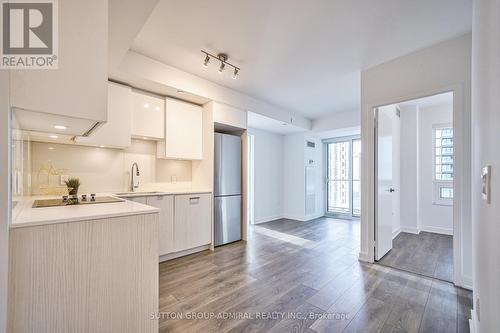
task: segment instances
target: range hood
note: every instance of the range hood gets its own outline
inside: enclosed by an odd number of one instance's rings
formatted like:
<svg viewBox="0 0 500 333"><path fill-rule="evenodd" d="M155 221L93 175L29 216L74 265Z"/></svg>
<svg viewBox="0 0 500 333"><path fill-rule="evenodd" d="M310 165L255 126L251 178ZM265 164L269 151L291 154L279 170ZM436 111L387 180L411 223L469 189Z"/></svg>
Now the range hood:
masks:
<svg viewBox="0 0 500 333"><path fill-rule="evenodd" d="M28 110L13 107L12 110L13 119L12 124L13 129L32 132L45 133L50 133L69 136L87 136L101 125L103 123L94 120L72 117L64 116L56 114L47 113Z"/></svg>

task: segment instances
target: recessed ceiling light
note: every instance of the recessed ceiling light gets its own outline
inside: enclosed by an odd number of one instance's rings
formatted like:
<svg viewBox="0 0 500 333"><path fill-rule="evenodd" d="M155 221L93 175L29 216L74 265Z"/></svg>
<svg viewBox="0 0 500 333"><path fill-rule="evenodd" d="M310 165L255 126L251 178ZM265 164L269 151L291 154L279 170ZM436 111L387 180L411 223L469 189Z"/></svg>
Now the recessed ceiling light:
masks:
<svg viewBox="0 0 500 333"><path fill-rule="evenodd" d="M145 109L149 108L150 104L149 106L149 103L146 103L144 104L144 108L147 108Z"/></svg>
<svg viewBox="0 0 500 333"><path fill-rule="evenodd" d="M53 139L57 139L59 137L56 135L50 135L49 137Z"/></svg>
<svg viewBox="0 0 500 333"><path fill-rule="evenodd" d="M156 105L155 110L160 111L160 107L158 105L157 107Z"/></svg>
<svg viewBox="0 0 500 333"><path fill-rule="evenodd" d="M60 130L65 130L69 127L62 125L55 125L54 128Z"/></svg>
<svg viewBox="0 0 500 333"><path fill-rule="evenodd" d="M54 150L56 148L52 147L48 147L48 150Z"/></svg>
<svg viewBox="0 0 500 333"><path fill-rule="evenodd" d="M101 148L105 148L105 146L103 145L98 146Z"/></svg>

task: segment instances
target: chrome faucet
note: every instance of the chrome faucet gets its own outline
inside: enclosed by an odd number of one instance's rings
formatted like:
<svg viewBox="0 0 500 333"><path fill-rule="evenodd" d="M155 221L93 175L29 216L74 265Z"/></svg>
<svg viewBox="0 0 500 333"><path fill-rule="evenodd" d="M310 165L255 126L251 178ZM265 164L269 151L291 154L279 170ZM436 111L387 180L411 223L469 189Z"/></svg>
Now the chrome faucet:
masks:
<svg viewBox="0 0 500 333"><path fill-rule="evenodd" d="M136 186L135 184L134 177L134 166L136 167L136 171L135 175L138 177L140 176L139 167L136 161L132 164L131 171L131 178L130 191L133 192L134 192L135 189L139 187L139 183L138 181Z"/></svg>

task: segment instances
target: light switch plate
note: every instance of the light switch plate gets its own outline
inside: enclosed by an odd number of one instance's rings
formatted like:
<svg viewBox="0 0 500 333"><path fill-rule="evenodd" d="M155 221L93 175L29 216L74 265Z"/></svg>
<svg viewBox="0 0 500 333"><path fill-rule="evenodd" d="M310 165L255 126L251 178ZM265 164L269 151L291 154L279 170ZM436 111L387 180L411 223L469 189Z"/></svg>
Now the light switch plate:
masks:
<svg viewBox="0 0 500 333"><path fill-rule="evenodd" d="M482 199L486 201L489 204L491 201L491 190L490 186L491 170L491 165L490 167L489 165L482 168L481 180L482 188Z"/></svg>

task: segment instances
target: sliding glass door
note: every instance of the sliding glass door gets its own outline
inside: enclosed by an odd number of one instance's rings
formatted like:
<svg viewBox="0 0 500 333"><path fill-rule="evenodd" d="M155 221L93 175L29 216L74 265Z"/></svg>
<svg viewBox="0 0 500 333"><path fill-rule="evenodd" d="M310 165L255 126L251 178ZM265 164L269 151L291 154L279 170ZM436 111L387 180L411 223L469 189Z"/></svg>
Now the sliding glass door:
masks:
<svg viewBox="0 0 500 333"><path fill-rule="evenodd" d="M343 216L349 216L360 217L360 193L361 189L360 182L361 150L361 143L359 137L346 137L335 139L325 140L326 152L326 212L328 215Z"/></svg>

